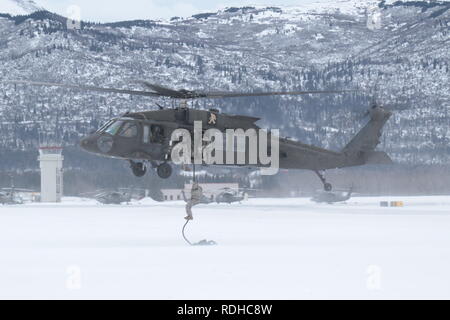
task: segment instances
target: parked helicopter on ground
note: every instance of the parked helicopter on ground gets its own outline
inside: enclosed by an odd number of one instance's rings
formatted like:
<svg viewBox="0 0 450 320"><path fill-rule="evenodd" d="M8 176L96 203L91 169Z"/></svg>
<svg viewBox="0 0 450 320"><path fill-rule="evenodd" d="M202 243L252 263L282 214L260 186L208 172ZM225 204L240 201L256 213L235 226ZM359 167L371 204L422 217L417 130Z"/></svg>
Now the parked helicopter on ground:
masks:
<svg viewBox="0 0 450 320"><path fill-rule="evenodd" d="M169 178L172 173L171 160L171 151L175 142L170 140L175 129L183 128L193 134L195 121L200 121L205 129L214 128L219 130L223 133L226 129L261 129L256 124L259 118L247 116L222 114L216 109L204 110L197 110L188 108L186 103L182 103L180 107L173 109L164 109L153 111L127 113L120 117L112 119L94 133L82 139L81 146L84 150L102 156L123 159L129 161L133 174L138 177L145 176L147 169L146 163L150 163L151 167L155 168L159 177L165 179ZM323 171L329 169L358 166L370 163L372 164L391 163L389 156L385 152L374 151L379 144L382 128L393 113L376 104L368 112L370 119L357 135L340 151L333 151L305 144L284 138L279 139L279 169L307 169L315 172L323 184L325 191L332 191L332 185L326 181ZM53 83L22 81L8 81L8 83L42 86L49 86L100 92L116 93L154 97L167 97L184 101L196 99L207 99L264 96L325 94L341 94L355 91L353 90L299 91L289 92L236 93L222 92L201 92L185 90L175 90L146 82L141 82L147 89L142 91ZM249 166L264 167L260 163L256 164L245 163L239 166ZM248 144L244 153L249 154Z"/></svg>
<svg viewBox="0 0 450 320"><path fill-rule="evenodd" d="M118 190L99 190L92 192L81 194L81 196L94 199L103 204L114 204L119 205L123 203L130 203L132 199L141 200L145 195L145 190L136 189L132 188L122 188Z"/></svg>
<svg viewBox="0 0 450 320"><path fill-rule="evenodd" d="M231 204L237 202L242 203L240 202L244 201L248 199L248 194L244 190L238 189L224 188L224 190L217 195L216 198L216 202L220 204L220 203L224 203Z"/></svg>
<svg viewBox="0 0 450 320"><path fill-rule="evenodd" d="M353 191L353 187L351 187L348 191L344 192L345 191L318 191L311 199L311 201L318 203L326 203L331 204L340 202L344 202L350 199L352 195Z"/></svg>
<svg viewBox="0 0 450 320"><path fill-rule="evenodd" d="M0 204L5 205L17 205L22 204L25 202L23 196L25 194L30 194L36 192L34 191L29 189L17 188L15 186L14 179L13 175L10 175L10 187L0 189Z"/></svg>
<svg viewBox="0 0 450 320"><path fill-rule="evenodd" d="M24 199L18 194L21 193L29 193L33 192L32 190L16 188L14 187L10 187L12 188L4 188L0 190L0 204L7 205L15 205L22 204L24 203Z"/></svg>
<svg viewBox="0 0 450 320"><path fill-rule="evenodd" d="M5 192L1 191L0 194L0 204L5 205L12 205L23 204L23 200L18 196L13 193L9 192Z"/></svg>
<svg viewBox="0 0 450 320"><path fill-rule="evenodd" d="M108 192L103 192L95 196L95 199L99 202L103 204L115 204L119 205L123 203L129 203L131 200L131 194L124 192L110 191L106 191Z"/></svg>

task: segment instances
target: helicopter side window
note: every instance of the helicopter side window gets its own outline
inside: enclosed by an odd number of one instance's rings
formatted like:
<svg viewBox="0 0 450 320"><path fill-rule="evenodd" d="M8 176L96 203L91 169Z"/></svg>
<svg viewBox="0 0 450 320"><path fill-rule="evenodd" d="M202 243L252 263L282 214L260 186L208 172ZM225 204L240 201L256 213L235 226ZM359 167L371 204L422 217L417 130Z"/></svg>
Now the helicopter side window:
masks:
<svg viewBox="0 0 450 320"><path fill-rule="evenodd" d="M148 144L150 141L150 126L148 125L144 125L143 128L143 142L144 144Z"/></svg>
<svg viewBox="0 0 450 320"><path fill-rule="evenodd" d="M162 126L156 125L152 125L151 128L151 142L156 143L163 143L164 139L164 130Z"/></svg>
<svg viewBox="0 0 450 320"><path fill-rule="evenodd" d="M110 134L114 136L115 135L116 135L123 123L123 121L116 121L108 127L105 131L105 132Z"/></svg>
<svg viewBox="0 0 450 320"><path fill-rule="evenodd" d="M124 126L122 128L119 135L123 137L130 138L136 137L137 135L138 130L136 124L132 122L126 122Z"/></svg>

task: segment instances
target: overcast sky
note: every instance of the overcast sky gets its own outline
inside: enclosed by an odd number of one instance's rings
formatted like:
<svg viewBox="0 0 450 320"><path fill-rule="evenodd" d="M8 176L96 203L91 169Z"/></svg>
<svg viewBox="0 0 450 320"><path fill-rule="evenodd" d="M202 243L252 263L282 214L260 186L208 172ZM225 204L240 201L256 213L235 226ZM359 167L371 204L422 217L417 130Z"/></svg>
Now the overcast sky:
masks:
<svg viewBox="0 0 450 320"><path fill-rule="evenodd" d="M157 19L161 18L166 19L175 16L187 17L197 13L212 11L222 8L232 6L259 5L284 5L293 6L308 2L325 2L330 0L252 0L248 1L244 0L187 0L183 1L179 0L33 0L39 5L49 10L65 16L69 16L74 15L73 4L81 9L81 19L89 21L99 21L103 22L123 20L144 19Z"/></svg>

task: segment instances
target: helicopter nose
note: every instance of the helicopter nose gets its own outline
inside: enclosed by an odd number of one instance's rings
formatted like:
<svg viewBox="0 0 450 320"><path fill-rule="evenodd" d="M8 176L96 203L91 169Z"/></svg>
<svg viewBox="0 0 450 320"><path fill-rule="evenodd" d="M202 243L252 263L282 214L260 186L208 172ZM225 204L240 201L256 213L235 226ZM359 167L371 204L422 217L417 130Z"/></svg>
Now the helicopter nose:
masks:
<svg viewBox="0 0 450 320"><path fill-rule="evenodd" d="M88 152L97 153L99 152L96 141L97 141L97 138L92 135L91 135L84 138L80 141L80 147L84 150Z"/></svg>
<svg viewBox="0 0 450 320"><path fill-rule="evenodd" d="M113 149L114 141L113 137L109 136L110 135L93 134L81 140L80 144L81 148L88 152L100 154L107 154Z"/></svg>

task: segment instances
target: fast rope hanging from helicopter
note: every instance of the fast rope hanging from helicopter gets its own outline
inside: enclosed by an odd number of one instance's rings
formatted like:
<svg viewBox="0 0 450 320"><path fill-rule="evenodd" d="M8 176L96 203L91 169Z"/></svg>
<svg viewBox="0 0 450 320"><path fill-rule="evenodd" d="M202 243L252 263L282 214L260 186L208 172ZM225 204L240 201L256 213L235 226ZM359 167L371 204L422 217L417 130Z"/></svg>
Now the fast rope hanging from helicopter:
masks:
<svg viewBox="0 0 450 320"><path fill-rule="evenodd" d="M185 232L187 226L192 219L192 217L190 213L187 218L186 216L186 221L182 229L182 235L184 239L189 245L194 246L206 246L217 245L216 241L210 240L209 241L205 239L200 241L196 243L192 243L186 236ZM193 164L193 189L197 182L195 164ZM199 203L192 203L192 191L191 193L191 198L187 204L186 205L187 209L189 205L189 211L195 205Z"/></svg>

